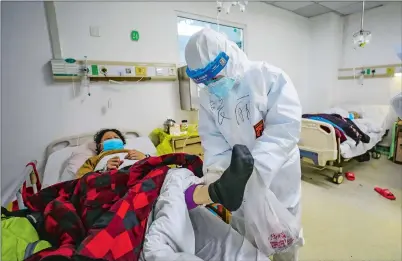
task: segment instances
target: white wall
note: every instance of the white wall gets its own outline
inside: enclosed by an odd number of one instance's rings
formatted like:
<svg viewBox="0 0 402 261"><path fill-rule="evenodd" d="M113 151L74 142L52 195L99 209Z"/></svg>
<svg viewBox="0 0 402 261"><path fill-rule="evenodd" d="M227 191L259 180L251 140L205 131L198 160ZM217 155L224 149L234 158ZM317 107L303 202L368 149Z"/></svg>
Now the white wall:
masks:
<svg viewBox="0 0 402 261"><path fill-rule="evenodd" d="M306 100L310 101L304 109L304 112L321 112L326 109L329 108L332 102L333 91L337 80L337 70L339 66L342 48L342 35L343 23L342 18L337 15L332 13L330 13L311 18L311 54L309 64L309 73L310 77L309 84L309 91L302 94L307 96Z"/></svg>
<svg viewBox="0 0 402 261"><path fill-rule="evenodd" d="M43 3L39 2L2 2L2 77L1 117L2 133L2 188L10 185L11 179L6 178L21 172L25 164L32 159L42 160L42 156L46 146L53 140L66 136L92 131L109 126L135 129L146 135L153 129L161 124L168 115L179 120L189 116L180 110L178 91L178 84L170 82L133 84L111 88L107 85L91 85L91 97L86 96L86 90L82 90L80 97L73 97L72 83L62 84L52 82L49 62L52 56ZM80 59L85 55L94 60L111 60L177 63L179 59L177 47L176 10L215 18L215 3L181 3L73 2L56 2L56 9L61 45L64 57ZM309 31L310 20L262 3L250 3L245 13L234 12L228 16L223 16L224 20L246 24L246 49L251 59L265 60L286 70L293 80L299 93L308 90L308 68L310 36ZM89 25L100 26L101 38L89 38ZM140 41L136 43L129 40L129 34L134 28L140 32ZM112 102L112 108L104 110L110 98ZM301 95L303 105L309 102Z"/></svg>
<svg viewBox="0 0 402 261"><path fill-rule="evenodd" d="M0 94L0 124L1 122L1 114L2 116L1 110L2 106L1 99L2 101L1 96L1 91ZM1 39L2 41L1 36L1 32L0 34L0 61L3 61L1 59L2 58L1 55L2 52L1 53L2 48L1 50ZM0 62L0 79L3 79L1 78L2 74L1 65L2 63ZM1 156L0 159L0 178L1 176L1 165L2 167L1 160ZM0 145L1 143L1 139L2 135L1 130L1 126L0 129ZM1 25L2 25L1 22L1 16L0 19L0 28L2 28ZM0 15L1 13L1 6L2 6L0 2ZM1 184L1 177L0 179L0 186Z"/></svg>
<svg viewBox="0 0 402 261"><path fill-rule="evenodd" d="M188 13L212 18L216 17L216 6L215 2L191 3L181 2L159 3L161 2L147 3L82 3L57 2L57 12L64 56L81 57L86 55L92 59L140 61L149 62L174 62L179 63L179 57L177 45L177 30L176 11L182 11ZM309 23L307 19L262 3L251 3L244 14L233 8L231 15L222 15L220 19L246 25L245 46L250 59L265 60L287 71L300 91L307 83L307 79L305 63L308 58L309 36ZM89 25L101 25L102 38L92 38L88 36ZM129 40L129 34L132 29L137 29L140 33L140 40L137 44ZM72 14L80 19L71 19Z"/></svg>
<svg viewBox="0 0 402 261"><path fill-rule="evenodd" d="M402 44L402 2L394 2L381 7L366 11L364 19L364 29L372 32L372 41L365 47L354 50L352 37L353 33L360 29L360 13L344 17L343 50L341 68L349 68L373 65L380 65L401 63L400 59L397 57L395 47ZM400 77L378 79L366 79L363 86L359 85L357 81L351 80L341 80L337 81L337 86L334 91L334 95L333 104L344 103L388 105L391 97L402 90L401 81Z"/></svg>

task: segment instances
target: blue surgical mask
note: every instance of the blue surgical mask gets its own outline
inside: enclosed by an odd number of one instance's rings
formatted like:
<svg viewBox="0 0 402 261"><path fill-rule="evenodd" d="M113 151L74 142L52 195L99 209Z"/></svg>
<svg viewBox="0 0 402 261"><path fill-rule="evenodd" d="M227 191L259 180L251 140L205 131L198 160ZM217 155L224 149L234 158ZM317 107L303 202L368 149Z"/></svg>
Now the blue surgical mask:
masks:
<svg viewBox="0 0 402 261"><path fill-rule="evenodd" d="M216 95L219 98L225 98L228 94L230 90L234 87L236 81L232 78L227 77L223 77L215 82L208 84L208 91L212 94Z"/></svg>
<svg viewBox="0 0 402 261"><path fill-rule="evenodd" d="M103 151L115 150L124 149L124 145L122 140L120 139L115 138L113 139L105 140L103 143Z"/></svg>

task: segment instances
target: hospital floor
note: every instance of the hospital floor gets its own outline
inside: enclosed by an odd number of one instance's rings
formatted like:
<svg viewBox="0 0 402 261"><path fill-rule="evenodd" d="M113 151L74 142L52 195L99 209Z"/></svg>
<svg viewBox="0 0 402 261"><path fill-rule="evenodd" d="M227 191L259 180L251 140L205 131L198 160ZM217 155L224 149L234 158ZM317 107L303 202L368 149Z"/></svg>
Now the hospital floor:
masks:
<svg viewBox="0 0 402 261"><path fill-rule="evenodd" d="M353 171L356 177L355 181L344 180L343 184L337 185L330 182L333 172L320 172L303 166L302 198L303 208L303 225L306 245L300 251L300 261L307 261L330 260L335 261L358 260L375 261L402 260L402 214L402 166L388 161L384 155L378 160L373 159L365 163L351 162L345 167L345 171ZM392 201L384 198L374 191L375 186L387 188L396 196L396 200Z"/></svg>

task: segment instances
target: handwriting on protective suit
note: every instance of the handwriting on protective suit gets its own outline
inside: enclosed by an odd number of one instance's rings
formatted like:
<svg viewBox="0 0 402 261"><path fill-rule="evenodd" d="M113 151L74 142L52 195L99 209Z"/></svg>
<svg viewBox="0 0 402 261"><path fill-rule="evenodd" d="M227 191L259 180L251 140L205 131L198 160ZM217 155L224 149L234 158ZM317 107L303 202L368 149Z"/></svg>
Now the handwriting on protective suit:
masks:
<svg viewBox="0 0 402 261"><path fill-rule="evenodd" d="M235 112L237 124L239 125L247 120L250 122L251 115L250 110L250 102L249 95L247 95L237 99L238 102L235 108Z"/></svg>

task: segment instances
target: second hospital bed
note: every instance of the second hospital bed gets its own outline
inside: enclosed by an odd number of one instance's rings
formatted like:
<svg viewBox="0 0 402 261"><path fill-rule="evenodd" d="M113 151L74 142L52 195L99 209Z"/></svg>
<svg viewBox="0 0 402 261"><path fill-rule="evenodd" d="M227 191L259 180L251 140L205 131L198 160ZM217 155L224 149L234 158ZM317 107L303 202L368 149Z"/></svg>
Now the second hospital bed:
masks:
<svg viewBox="0 0 402 261"><path fill-rule="evenodd" d="M336 113L346 117L351 110L357 112L363 117L360 119L355 119L354 122L358 127L370 137L370 143L364 143L360 142L357 146L351 138L347 137L347 140L342 143L336 136L334 127L330 124L321 121L309 119L302 119L302 129L299 143L300 153L302 161L321 170L328 169L335 171L332 180L335 184L340 184L344 181L343 163L349 161L354 158L370 151L380 142L386 133L392 121L392 114L389 106L373 105L359 106L345 105L341 107L334 107L324 112L327 113ZM380 155L373 151L374 158L378 158Z"/></svg>

